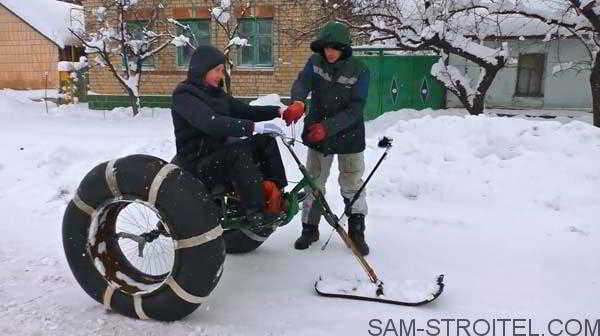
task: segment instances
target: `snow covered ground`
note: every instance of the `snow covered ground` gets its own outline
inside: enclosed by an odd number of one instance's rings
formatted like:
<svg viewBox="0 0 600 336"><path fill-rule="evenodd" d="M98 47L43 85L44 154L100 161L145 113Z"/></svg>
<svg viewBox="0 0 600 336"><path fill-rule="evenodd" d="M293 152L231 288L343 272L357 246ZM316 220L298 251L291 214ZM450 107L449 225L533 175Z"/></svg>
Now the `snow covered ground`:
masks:
<svg viewBox="0 0 600 336"><path fill-rule="evenodd" d="M315 294L312 286L319 273L364 277L361 269L337 237L324 253L318 244L303 252L291 247L300 230L299 218L279 230L260 248L251 254L227 257L224 275L209 301L184 320L172 323L133 320L108 311L87 296L72 277L62 251L61 224L64 208L86 172L100 162L134 153L146 153L169 160L175 152L169 110L143 108L140 117L132 118L126 108L105 112L87 110L86 105L52 107L46 115L44 104L23 99L27 94L4 90L0 92L0 217L0 335L370 335L383 335L387 320L415 319L417 328L426 328L428 319L480 319L520 318L531 319L535 332L543 332L550 319L597 319L600 308L600 254L598 218L600 211L600 130L584 122L564 118L554 121L464 115L460 110L419 112L406 110L389 113L367 124L367 169L371 168L383 152L375 145L382 134L394 138L394 147L367 189L370 211L367 221L367 238L373 252L368 258L386 283L446 274L446 291L434 304L420 308L407 308L375 303L322 298ZM335 209L342 209L335 164L328 186L328 198ZM300 175L287 152L283 152L290 180L297 181ZM382 320L382 329L374 328L372 318ZM303 158L307 151L297 144L297 151ZM330 231L321 223L323 237ZM390 330L384 335L397 335Z"/></svg>

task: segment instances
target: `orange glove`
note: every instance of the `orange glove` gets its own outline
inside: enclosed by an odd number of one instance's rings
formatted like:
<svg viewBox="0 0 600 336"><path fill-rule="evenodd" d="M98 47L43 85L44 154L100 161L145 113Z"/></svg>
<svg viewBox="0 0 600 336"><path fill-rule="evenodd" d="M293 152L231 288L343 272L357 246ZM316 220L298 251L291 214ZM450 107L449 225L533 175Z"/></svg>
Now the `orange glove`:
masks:
<svg viewBox="0 0 600 336"><path fill-rule="evenodd" d="M289 126L293 123L297 122L303 115L305 110L305 105L303 102L299 101L295 101L285 109L282 114L282 119L284 119L286 123L287 126Z"/></svg>
<svg viewBox="0 0 600 336"><path fill-rule="evenodd" d="M321 123L316 123L308 127L308 133L307 138L309 142L314 143L322 141L326 136L327 132L325 126Z"/></svg>

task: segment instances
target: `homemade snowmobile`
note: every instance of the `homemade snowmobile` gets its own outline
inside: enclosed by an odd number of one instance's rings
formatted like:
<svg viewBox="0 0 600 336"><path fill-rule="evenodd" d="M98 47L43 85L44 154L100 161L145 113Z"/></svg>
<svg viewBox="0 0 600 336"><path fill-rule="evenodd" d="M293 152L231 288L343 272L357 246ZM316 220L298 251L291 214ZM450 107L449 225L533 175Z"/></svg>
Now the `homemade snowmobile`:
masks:
<svg viewBox="0 0 600 336"><path fill-rule="evenodd" d="M427 282L407 283L407 288L386 288L366 259L359 254L343 227L348 212L357 197L348 204L340 218L334 214L324 197L293 150L295 140L275 133L287 147L303 175L303 179L284 196L288 205L287 211L266 223L251 225L247 223L235 194L231 189L224 186L208 191L203 183L173 163L149 155L133 155L102 163L94 168L84 177L64 214L62 227L63 245L70 268L81 287L94 299L110 309L134 318L171 321L181 319L192 312L205 301L220 279L226 253L244 253L256 249L279 227L289 223L299 211L299 203L311 192L326 221L336 231L364 269L370 280L318 278L314 286L319 295L372 301L411 306L423 305L434 300L441 294L444 287L442 276ZM388 153L391 147L391 139L383 138L378 145L386 150L359 191L358 196Z"/></svg>

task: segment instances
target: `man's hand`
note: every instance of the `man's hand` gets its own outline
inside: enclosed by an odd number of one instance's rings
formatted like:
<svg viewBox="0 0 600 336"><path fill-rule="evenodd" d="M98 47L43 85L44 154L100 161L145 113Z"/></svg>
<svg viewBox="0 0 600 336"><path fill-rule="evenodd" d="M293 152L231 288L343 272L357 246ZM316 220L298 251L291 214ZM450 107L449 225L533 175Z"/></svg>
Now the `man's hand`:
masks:
<svg viewBox="0 0 600 336"><path fill-rule="evenodd" d="M285 121L287 126L289 126L293 123L297 122L303 115L305 110L305 104L300 101L295 101L286 108L282 108L281 116Z"/></svg>
<svg viewBox="0 0 600 336"><path fill-rule="evenodd" d="M308 127L308 133L307 138L309 142L314 143L322 141L326 137L327 131L325 126L321 123L316 123Z"/></svg>
<svg viewBox="0 0 600 336"><path fill-rule="evenodd" d="M284 134L284 132L282 128L280 128L277 124L270 122L258 122L254 123L254 129L253 134Z"/></svg>

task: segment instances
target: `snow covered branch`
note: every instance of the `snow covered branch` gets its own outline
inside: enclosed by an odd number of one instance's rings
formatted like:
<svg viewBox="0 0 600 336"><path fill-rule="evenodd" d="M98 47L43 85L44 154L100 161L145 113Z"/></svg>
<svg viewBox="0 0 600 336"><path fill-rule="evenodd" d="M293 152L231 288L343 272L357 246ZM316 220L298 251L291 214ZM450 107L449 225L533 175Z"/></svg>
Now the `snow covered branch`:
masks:
<svg viewBox="0 0 600 336"><path fill-rule="evenodd" d="M479 114L483 112L485 96L499 70L503 68L508 59L509 50L507 43L498 43L499 47L491 47L491 43L486 43L490 36L499 41L505 35L503 23L497 14L492 13L486 8L487 4L497 0L445 0L441 1L421 0L341 0L323 2L320 14L312 21L312 25L318 27L333 19L346 23L358 37L367 37L369 43L383 43L387 46L399 48L409 51L432 51L443 56L432 72L446 87L460 99L470 113ZM480 75L475 84L456 67L449 66L446 61L449 56L458 56L480 67Z"/></svg>
<svg viewBox="0 0 600 336"><path fill-rule="evenodd" d="M240 20L230 20L232 17L233 6L230 0L213 0L215 6L211 12L213 18L217 24L225 34L228 42L223 51L225 56L226 67L225 78L225 88L228 93L232 93L231 82L231 71L234 67L234 63L231 59L231 51L232 47L244 47L249 46L247 39L241 38L238 35L240 27ZM253 3L249 1L244 2L240 1L238 2L239 12L239 17L242 18L249 14Z"/></svg>
<svg viewBox="0 0 600 336"><path fill-rule="evenodd" d="M161 18L165 8L161 1L156 2L149 17L142 17L134 20L137 8L137 0L102 0L101 5L93 10L96 20L94 27L85 34L72 33L84 44L87 53L91 56L97 64L108 68L117 80L127 92L131 100L134 114L138 113L140 104L139 99L140 95L139 88L141 78L144 71L153 66L154 57L162 50L169 45L183 40L182 36L176 36L174 20Z"/></svg>

